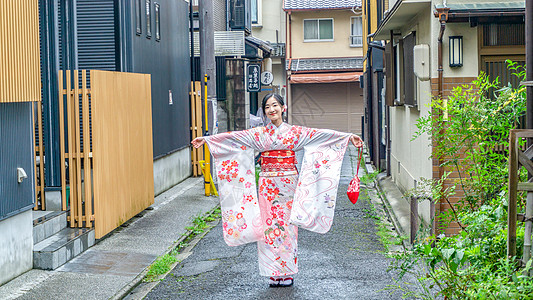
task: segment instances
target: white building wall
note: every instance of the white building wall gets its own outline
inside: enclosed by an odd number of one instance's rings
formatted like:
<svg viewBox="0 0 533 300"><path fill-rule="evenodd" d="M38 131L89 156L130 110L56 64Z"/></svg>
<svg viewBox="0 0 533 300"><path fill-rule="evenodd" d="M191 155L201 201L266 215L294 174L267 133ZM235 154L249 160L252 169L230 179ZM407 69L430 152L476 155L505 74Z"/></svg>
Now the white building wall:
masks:
<svg viewBox="0 0 533 300"><path fill-rule="evenodd" d="M417 79L417 93L418 107L398 106L390 107L391 127L391 175L398 186L405 191L415 187L415 182L419 182L421 178L432 178L431 150L430 143L427 136L423 136L412 141L412 139L417 130L416 124L419 117L427 115L429 110L429 104L431 100L431 86L430 81L421 81ZM412 31L416 31L416 44L427 44L431 45L430 16L430 9L421 13L411 24L407 24L401 31L404 37ZM435 68L433 64L429 68Z"/></svg>

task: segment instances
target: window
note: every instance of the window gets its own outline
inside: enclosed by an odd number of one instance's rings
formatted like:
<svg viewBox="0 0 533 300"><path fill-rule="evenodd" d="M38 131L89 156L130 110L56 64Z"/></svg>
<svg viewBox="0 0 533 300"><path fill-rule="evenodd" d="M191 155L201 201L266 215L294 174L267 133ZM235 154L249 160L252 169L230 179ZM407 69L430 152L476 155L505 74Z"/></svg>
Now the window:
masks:
<svg viewBox="0 0 533 300"><path fill-rule="evenodd" d="M251 0L251 12L252 24L258 24L258 0Z"/></svg>
<svg viewBox="0 0 533 300"><path fill-rule="evenodd" d="M146 20L146 36L147 38L151 38L152 34L151 27L151 0L145 0L145 4Z"/></svg>
<svg viewBox="0 0 533 300"><path fill-rule="evenodd" d="M403 39L403 89L404 103L409 106L417 106L416 91L417 86L416 83L416 77L414 74L414 48L416 41L416 37L415 32L411 32L410 34Z"/></svg>
<svg viewBox="0 0 533 300"><path fill-rule="evenodd" d="M308 19L304 21L304 42L313 41L333 41L334 36L333 35L333 19Z"/></svg>
<svg viewBox="0 0 533 300"><path fill-rule="evenodd" d="M155 35L156 41L160 41L160 4L158 3L154 3L155 7Z"/></svg>
<svg viewBox="0 0 533 300"><path fill-rule="evenodd" d="M350 46L353 47L361 47L363 46L362 27L362 17L351 17L351 25Z"/></svg>
<svg viewBox="0 0 533 300"><path fill-rule="evenodd" d="M136 29L136 33L137 35L141 35L142 33L142 27L141 23L142 15L142 1L144 0L136 0L135 3L136 3L135 8L135 15Z"/></svg>
<svg viewBox="0 0 533 300"><path fill-rule="evenodd" d="M251 10L250 8L251 14L251 22L253 26L262 26L262 1L264 0L250 0L251 6Z"/></svg>

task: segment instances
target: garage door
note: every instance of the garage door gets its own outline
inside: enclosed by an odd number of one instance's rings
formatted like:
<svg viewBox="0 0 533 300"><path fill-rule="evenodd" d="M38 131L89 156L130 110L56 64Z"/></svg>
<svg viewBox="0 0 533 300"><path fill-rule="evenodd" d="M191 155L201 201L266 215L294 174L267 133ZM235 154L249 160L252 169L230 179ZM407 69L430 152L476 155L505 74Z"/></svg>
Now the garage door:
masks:
<svg viewBox="0 0 533 300"><path fill-rule="evenodd" d="M362 131L362 117L364 112L363 91L359 86L359 82L352 82L348 83L328 83L306 84L295 84L291 85L291 102L292 124L309 127L331 129L345 132L349 132L361 135Z"/></svg>

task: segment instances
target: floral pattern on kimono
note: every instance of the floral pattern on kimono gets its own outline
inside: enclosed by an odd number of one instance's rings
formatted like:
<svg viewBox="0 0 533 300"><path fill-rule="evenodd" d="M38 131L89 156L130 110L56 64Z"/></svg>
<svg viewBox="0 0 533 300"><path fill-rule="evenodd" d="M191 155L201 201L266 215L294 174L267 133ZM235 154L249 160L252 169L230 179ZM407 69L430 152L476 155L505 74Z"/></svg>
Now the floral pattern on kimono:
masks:
<svg viewBox="0 0 533 300"><path fill-rule="evenodd" d="M331 226L333 218L338 184L342 162L350 134L324 129L314 129L282 123L278 128L271 123L266 126L242 131L223 133L206 137L206 141L213 155L216 169L216 174L219 180L219 191L222 213L224 233L224 239L228 245L235 246L264 239L265 233L266 220L262 220L255 180L254 151L283 150L304 151L302 169L297 180L292 206L290 213L289 222L302 228L321 233L327 232Z"/></svg>
<svg viewBox="0 0 533 300"><path fill-rule="evenodd" d="M257 243L260 275L265 276L281 276L293 274L298 272L297 257L297 247L298 227L291 224L289 220L293 202L293 196L297 183L298 177L297 173L279 174L270 177L261 172L259 180L259 201L262 221L264 225L264 234L263 239Z"/></svg>

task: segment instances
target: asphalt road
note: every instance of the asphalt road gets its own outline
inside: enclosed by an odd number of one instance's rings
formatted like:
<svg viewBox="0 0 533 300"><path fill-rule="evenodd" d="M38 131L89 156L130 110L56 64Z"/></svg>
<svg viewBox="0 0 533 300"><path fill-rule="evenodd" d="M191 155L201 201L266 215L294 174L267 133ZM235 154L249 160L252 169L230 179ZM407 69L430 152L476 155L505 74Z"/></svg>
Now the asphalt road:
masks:
<svg viewBox="0 0 533 300"><path fill-rule="evenodd" d="M348 179L345 175L340 183L335 217L332 229L326 234L322 235L299 229L299 272L295 277L295 283L292 287L270 288L265 277L258 276L257 248L255 243L236 247L229 247L223 242L221 223L213 228L195 247L192 254L178 265L147 295L145 299L402 299L400 291L392 292L386 288L394 283L394 274L387 272L390 260L384 253L385 250L377 234L377 220L371 217L370 201L365 191L356 205L351 204L345 195Z"/></svg>

